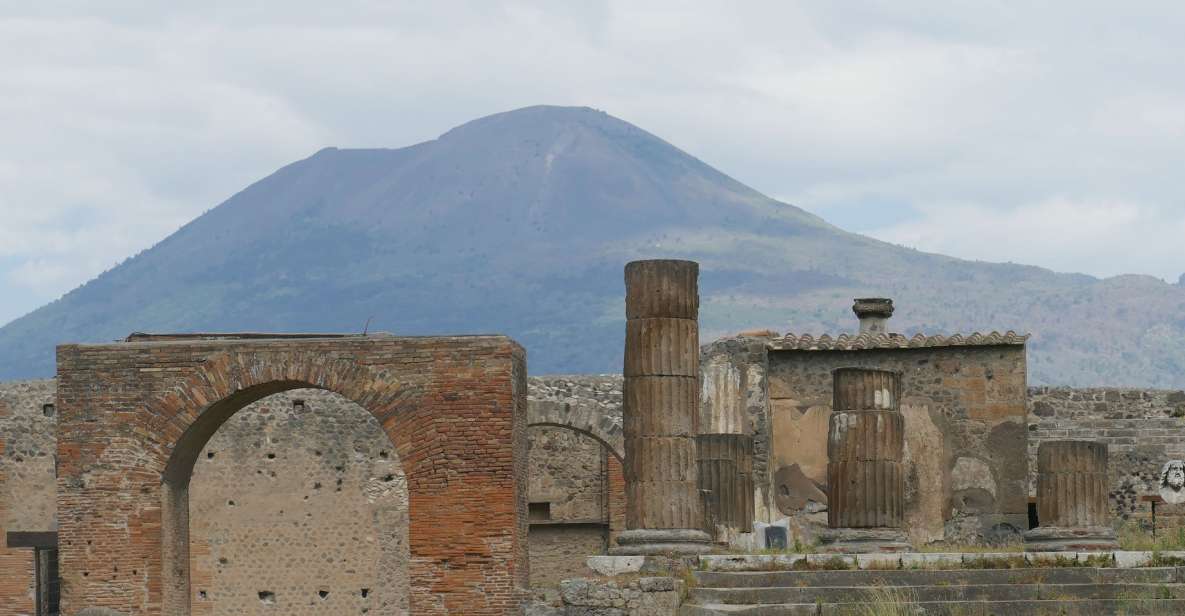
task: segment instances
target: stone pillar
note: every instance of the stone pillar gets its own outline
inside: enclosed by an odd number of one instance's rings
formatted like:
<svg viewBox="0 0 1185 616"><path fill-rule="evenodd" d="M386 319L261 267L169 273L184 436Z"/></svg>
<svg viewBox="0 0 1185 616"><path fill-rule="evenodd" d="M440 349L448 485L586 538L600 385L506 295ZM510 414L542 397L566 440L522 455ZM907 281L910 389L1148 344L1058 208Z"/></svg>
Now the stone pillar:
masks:
<svg viewBox="0 0 1185 616"><path fill-rule="evenodd" d="M820 535L825 551L854 553L886 551L905 551L911 548L901 527L904 504L904 420L899 410L900 378L897 373L872 369L842 368L833 372L833 411L829 419L828 444L829 530Z"/></svg>
<svg viewBox="0 0 1185 616"><path fill-rule="evenodd" d="M1063 551L1110 550L1118 548L1115 533L1109 523L1108 490L1108 450L1106 444L1086 441L1048 441L1040 444L1038 452L1037 501L1039 527L1025 533L1026 551Z"/></svg>
<svg viewBox="0 0 1185 616"><path fill-rule="evenodd" d="M625 266L626 300L626 335L624 359L623 409L627 506L627 530L618 535L616 554L702 553L709 549L710 537L704 530L703 502L698 490L696 442L699 412L698 263L688 261L652 260L631 262Z"/></svg>

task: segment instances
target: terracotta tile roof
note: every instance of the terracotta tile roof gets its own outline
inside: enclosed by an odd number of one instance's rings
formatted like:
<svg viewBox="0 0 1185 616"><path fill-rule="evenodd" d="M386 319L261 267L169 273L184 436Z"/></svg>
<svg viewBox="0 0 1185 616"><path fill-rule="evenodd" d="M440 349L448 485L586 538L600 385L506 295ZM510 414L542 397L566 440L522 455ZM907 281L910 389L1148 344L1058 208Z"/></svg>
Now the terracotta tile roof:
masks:
<svg viewBox="0 0 1185 616"><path fill-rule="evenodd" d="M967 346L1024 345L1030 337L1027 333L1023 335L1010 331L1003 334L994 331L986 334L976 332L969 335L956 334L949 336L938 335L928 336L919 333L910 338L900 334L862 334L858 335L842 334L834 338L826 334L816 338L808 334L799 336L789 333L780 338L773 338L766 347L772 350L836 351L846 351L876 349L894 349Z"/></svg>

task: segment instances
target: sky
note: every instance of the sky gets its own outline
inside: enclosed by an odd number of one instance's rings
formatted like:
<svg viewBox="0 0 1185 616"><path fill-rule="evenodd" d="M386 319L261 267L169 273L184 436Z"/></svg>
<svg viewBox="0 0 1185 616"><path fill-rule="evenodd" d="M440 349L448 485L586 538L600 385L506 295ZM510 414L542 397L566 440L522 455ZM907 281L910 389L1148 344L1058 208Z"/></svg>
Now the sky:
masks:
<svg viewBox="0 0 1185 616"><path fill-rule="evenodd" d="M323 147L399 147L430 139L476 117L536 104L593 106L648 130L763 193L811 211L841 227L907 246L969 259L1023 263L1104 277L1135 272L1175 282L1185 271L1185 195L1180 178L1185 157L1185 4L1177 2L1024 1L662 2L581 0L577 2L210 1L198 3L104 1L0 4L0 324L37 308L151 245L252 182Z"/></svg>

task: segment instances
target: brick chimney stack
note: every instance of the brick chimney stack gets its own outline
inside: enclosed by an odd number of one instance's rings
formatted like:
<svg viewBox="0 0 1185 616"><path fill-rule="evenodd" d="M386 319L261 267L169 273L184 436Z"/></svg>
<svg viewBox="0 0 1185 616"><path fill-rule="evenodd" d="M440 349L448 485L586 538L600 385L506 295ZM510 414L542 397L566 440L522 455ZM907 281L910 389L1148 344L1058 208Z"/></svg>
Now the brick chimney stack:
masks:
<svg viewBox="0 0 1185 616"><path fill-rule="evenodd" d="M894 309L892 300L887 298L858 298L854 300L853 310L860 322L860 334L878 335L887 333L887 321L892 316Z"/></svg>

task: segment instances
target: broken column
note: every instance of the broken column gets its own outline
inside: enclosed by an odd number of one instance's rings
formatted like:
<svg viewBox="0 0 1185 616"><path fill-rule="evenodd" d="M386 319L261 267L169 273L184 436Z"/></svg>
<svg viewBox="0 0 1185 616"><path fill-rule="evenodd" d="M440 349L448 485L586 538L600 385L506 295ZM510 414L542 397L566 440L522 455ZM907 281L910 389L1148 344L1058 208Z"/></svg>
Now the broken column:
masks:
<svg viewBox="0 0 1185 616"><path fill-rule="evenodd" d="M707 525L717 541L728 541L737 533L752 533L754 510L754 497L752 477L753 437L743 434L700 434L696 438L699 484L699 491L703 495Z"/></svg>
<svg viewBox="0 0 1185 616"><path fill-rule="evenodd" d="M902 524L904 504L904 419L899 410L900 376L895 372L855 368L840 368L833 372L833 411L829 420L828 445L829 528L820 537L825 551L851 553L906 551L910 549Z"/></svg>
<svg viewBox="0 0 1185 616"><path fill-rule="evenodd" d="M1026 551L1066 551L1109 550L1117 548L1116 535L1109 522L1107 466L1108 462L1108 450L1106 444L1086 441L1048 441L1040 444L1038 452L1037 499L1038 527L1028 531L1024 534Z"/></svg>
<svg viewBox="0 0 1185 616"><path fill-rule="evenodd" d="M626 530L618 536L616 554L705 553L709 548L710 537L704 530L703 504L698 489L696 442L699 409L698 264L690 261L652 260L630 262L625 268L627 322L624 361L623 408L625 446Z"/></svg>

